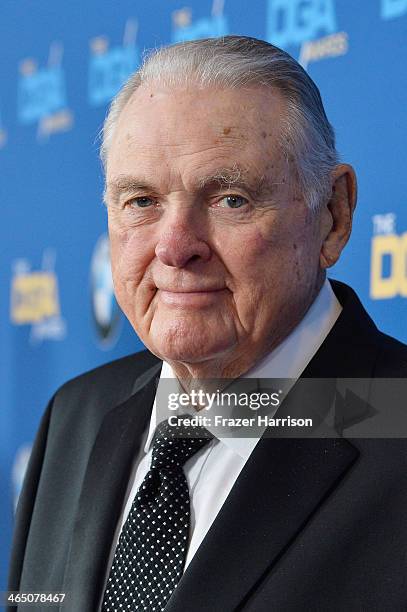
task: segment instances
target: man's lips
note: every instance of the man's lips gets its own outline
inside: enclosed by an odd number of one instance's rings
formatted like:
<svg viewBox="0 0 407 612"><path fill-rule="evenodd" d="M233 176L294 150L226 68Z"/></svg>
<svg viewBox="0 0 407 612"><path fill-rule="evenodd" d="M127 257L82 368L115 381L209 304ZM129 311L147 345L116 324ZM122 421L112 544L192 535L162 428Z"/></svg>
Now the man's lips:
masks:
<svg viewBox="0 0 407 612"><path fill-rule="evenodd" d="M164 289L158 288L158 292L160 300L168 305L191 306L204 306L216 302L220 296L227 289L223 288L208 288L190 289L186 290L185 288L179 289Z"/></svg>
<svg viewBox="0 0 407 612"><path fill-rule="evenodd" d="M170 293L200 293L204 292L221 291L225 289L224 287L220 288L216 287L214 288L210 287L206 288L192 288L188 289L184 288L173 288L157 287L158 290L163 291Z"/></svg>

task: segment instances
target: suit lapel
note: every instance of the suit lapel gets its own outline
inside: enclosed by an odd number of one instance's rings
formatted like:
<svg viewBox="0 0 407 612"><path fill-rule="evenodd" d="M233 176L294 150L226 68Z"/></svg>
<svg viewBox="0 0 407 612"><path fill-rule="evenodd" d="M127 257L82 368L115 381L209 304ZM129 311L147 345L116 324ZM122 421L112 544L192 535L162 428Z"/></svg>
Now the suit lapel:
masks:
<svg viewBox="0 0 407 612"><path fill-rule="evenodd" d="M240 609L256 586L290 546L312 516L344 477L359 455L358 450L349 442L340 437L303 439L263 437L256 446L221 510L172 596L166 608L166 612L183 612L193 604L194 612L219 611ZM303 373L301 377L326 379L313 388L307 404L318 406L322 420L329 408L328 404L336 387L337 377L371 377L377 353L377 329L350 288L334 280L332 286L343 307L341 315L325 341ZM300 394L294 392L295 386L278 415L297 415L304 406Z"/></svg>
<svg viewBox="0 0 407 612"><path fill-rule="evenodd" d="M371 378L378 351L378 331L374 323L365 310L354 291L343 283L330 280L331 284L336 296L343 308L342 312L326 338L302 374L301 378Z"/></svg>
<svg viewBox="0 0 407 612"><path fill-rule="evenodd" d="M107 563L120 514L133 462L140 445L141 438L150 416L156 389L156 374L161 366L161 362L149 370L148 378L144 375L140 385L138 380L134 387L135 393L126 401L108 412L104 419L96 438L89 460L80 496L64 583L64 590L67 594L67 602L70 610L95 610L102 593Z"/></svg>
<svg viewBox="0 0 407 612"><path fill-rule="evenodd" d="M166 612L182 612L193 607L194 612L234 610L239 607L262 577L278 560L320 505L335 487L358 456L356 449L344 439L277 439L263 438L257 445L240 475L227 500L172 596L166 608Z"/></svg>

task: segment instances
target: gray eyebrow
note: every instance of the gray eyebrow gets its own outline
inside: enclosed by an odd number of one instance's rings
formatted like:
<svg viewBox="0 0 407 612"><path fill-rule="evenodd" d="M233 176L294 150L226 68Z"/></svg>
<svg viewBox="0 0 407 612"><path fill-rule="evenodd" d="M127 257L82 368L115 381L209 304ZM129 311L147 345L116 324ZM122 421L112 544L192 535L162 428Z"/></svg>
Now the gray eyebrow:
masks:
<svg viewBox="0 0 407 612"><path fill-rule="evenodd" d="M273 181L272 177L264 175L258 175L249 179L247 170L235 164L231 167L227 167L218 169L212 174L201 178L198 182L199 188L203 189L210 184L217 184L221 187L231 188L234 186L248 187L251 192L256 196L266 193L270 194L275 191L275 186L283 183L281 182Z"/></svg>
<svg viewBox="0 0 407 612"><path fill-rule="evenodd" d="M130 175L120 175L113 180L108 182L105 187L103 197L104 202L107 203L107 197L109 192L113 199L117 199L120 193L128 191L147 190L152 190L153 188L151 184L150 186L147 182L137 178Z"/></svg>
<svg viewBox="0 0 407 612"><path fill-rule="evenodd" d="M224 185L230 186L244 182L244 179L247 173L241 168L235 165L231 167L220 168L213 173L213 174L202 177L199 179L198 184L201 189L205 188L209 184L214 183L218 183L223 186Z"/></svg>
<svg viewBox="0 0 407 612"><path fill-rule="evenodd" d="M218 169L212 174L201 177L198 181L198 186L201 190L209 184L217 182L222 185L232 185L243 182L244 171L240 168L236 166L229 168L222 168ZM113 180L107 183L106 187L106 191L112 192L113 194L117 194L123 191L129 191L146 188L152 189L152 186L143 180L129 175L120 175Z"/></svg>
<svg viewBox="0 0 407 612"><path fill-rule="evenodd" d="M202 190L212 184L216 184L220 187L230 188L234 186L246 186L248 178L248 172L236 164L230 167L225 167L217 169L214 173L200 177L197 182L198 189ZM120 193L130 191L154 191L155 187L143 179L130 175L120 175L106 184L103 199L106 204L107 196L110 193L112 198L117 199ZM264 190L273 191L273 186L280 184L272 181L271 177L267 177L263 175L255 178L255 185L252 185L252 189L256 194L260 194Z"/></svg>

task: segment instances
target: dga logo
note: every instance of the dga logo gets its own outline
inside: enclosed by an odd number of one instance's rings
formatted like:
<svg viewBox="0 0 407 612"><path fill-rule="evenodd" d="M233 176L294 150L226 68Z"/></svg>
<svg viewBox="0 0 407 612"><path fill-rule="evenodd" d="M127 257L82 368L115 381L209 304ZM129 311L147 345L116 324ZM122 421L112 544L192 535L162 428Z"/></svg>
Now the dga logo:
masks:
<svg viewBox="0 0 407 612"><path fill-rule="evenodd" d="M299 61L305 69L310 62L329 57L334 57L346 54L348 47L348 37L346 32L337 32L337 24L334 1L330 0L268 0L267 35L269 42L287 50L294 46L300 46Z"/></svg>
<svg viewBox="0 0 407 612"><path fill-rule="evenodd" d="M42 270L31 271L29 262L23 258L14 262L14 268L11 286L11 300L10 307L11 321L16 325L24 325L31 324L30 340L35 343L45 339L60 340L64 339L66 335L66 321L61 317L57 277L54 271L55 261L55 253L51 250L44 252Z"/></svg>
<svg viewBox="0 0 407 612"><path fill-rule="evenodd" d="M400 17L407 13L407 0L381 0L381 18L387 20Z"/></svg>
<svg viewBox="0 0 407 612"><path fill-rule="evenodd" d="M114 344L118 337L118 333L121 319L121 312L116 301L114 294L113 284L110 261L110 248L108 236L103 234L98 240L95 246L91 262L91 290L92 310L93 316L97 331L102 347L109 348Z"/></svg>
<svg viewBox="0 0 407 612"><path fill-rule="evenodd" d="M109 49L109 42L107 37L101 36L94 38L90 41L91 54L89 64L88 97L90 105L95 106L103 105L111 100L116 94L127 79L137 68L139 64L139 54L136 44L138 25L137 20L130 19L126 22L122 46L116 46Z"/></svg>
<svg viewBox="0 0 407 612"><path fill-rule="evenodd" d="M202 38L207 38L227 35L229 31L227 20L223 13L224 7L224 0L213 0L211 16L206 18L202 18L194 22L192 20L192 10L187 7L173 12L172 16L173 24L172 41L173 43Z"/></svg>
<svg viewBox="0 0 407 612"><path fill-rule="evenodd" d="M50 48L47 66L39 69L35 60L31 58L23 60L20 64L20 75L18 85L18 120L23 126L38 123L37 137L41 139L52 133L70 130L73 124L73 114L67 107L65 77L62 65L63 46L59 43L53 43Z"/></svg>
<svg viewBox="0 0 407 612"><path fill-rule="evenodd" d="M7 133L3 126L1 115L0 113L0 149L6 144L7 138Z"/></svg>
<svg viewBox="0 0 407 612"><path fill-rule="evenodd" d="M402 234L396 234L396 216L393 212L385 215L377 215L373 216L373 223L374 235L372 239L371 256L371 267L370 294L373 299L389 299L398 296L407 297L407 231Z"/></svg>
<svg viewBox="0 0 407 612"><path fill-rule="evenodd" d="M23 444L18 450L16 454L12 469L11 478L12 483L13 503L14 513L16 510L18 501L21 491L25 474L26 472L29 460L31 454L32 446L28 444Z"/></svg>

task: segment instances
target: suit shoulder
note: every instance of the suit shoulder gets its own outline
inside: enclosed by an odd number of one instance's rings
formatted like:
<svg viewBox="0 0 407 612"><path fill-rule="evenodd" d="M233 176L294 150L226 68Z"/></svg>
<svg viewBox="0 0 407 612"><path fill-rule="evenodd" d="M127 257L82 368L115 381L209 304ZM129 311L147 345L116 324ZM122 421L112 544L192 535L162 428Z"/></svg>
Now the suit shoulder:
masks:
<svg viewBox="0 0 407 612"><path fill-rule="evenodd" d="M407 345L392 337L382 332L378 332L378 337L379 351L376 365L375 376L380 377L407 377Z"/></svg>
<svg viewBox="0 0 407 612"><path fill-rule="evenodd" d="M98 398L103 403L113 401L117 402L126 400L131 393L136 379L161 361L147 349L139 352L117 359L92 369L69 380L58 389L55 395L57 399L62 397L65 399L71 396L75 396L75 399L92 396L94 400Z"/></svg>

